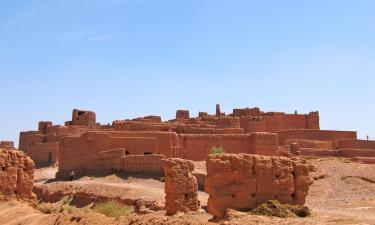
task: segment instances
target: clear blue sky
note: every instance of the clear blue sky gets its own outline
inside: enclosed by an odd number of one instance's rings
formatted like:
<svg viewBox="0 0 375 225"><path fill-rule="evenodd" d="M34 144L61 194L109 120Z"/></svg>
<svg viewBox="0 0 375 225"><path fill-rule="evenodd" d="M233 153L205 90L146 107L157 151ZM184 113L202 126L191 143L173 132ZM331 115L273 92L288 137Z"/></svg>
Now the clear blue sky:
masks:
<svg viewBox="0 0 375 225"><path fill-rule="evenodd" d="M296 0L292 1L176 0L13 0L0 2L0 76L1 80L0 139L18 140L19 131L36 129L39 120L50 120L58 124L70 119L73 107L96 111L98 122L107 123L115 120L153 114L160 115L165 119L173 118L177 108L188 108L194 116L199 110L213 112L217 103L221 103L223 111L230 112L234 107L258 106L267 111L306 112L319 110L321 114L321 129L358 130L360 139L368 135L375 140L375 1L371 0Z"/></svg>

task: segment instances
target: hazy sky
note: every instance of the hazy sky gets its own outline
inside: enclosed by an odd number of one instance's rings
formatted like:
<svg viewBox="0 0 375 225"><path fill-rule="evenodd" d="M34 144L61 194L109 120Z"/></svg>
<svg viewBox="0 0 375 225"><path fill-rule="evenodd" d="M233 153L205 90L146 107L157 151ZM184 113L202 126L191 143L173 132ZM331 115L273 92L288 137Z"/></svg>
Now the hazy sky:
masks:
<svg viewBox="0 0 375 225"><path fill-rule="evenodd" d="M155 114L167 119L174 117L176 108L188 108L193 116L199 111L214 112L216 103L221 103L223 111L230 113L232 108L258 106L267 111L306 112L320 110L321 129L358 130L360 139L368 135L375 140L375 0L346 0L244 1L228 0L119 0L13 0L0 2L0 75L1 81L0 140L13 140L18 142L18 133L23 130L35 130L39 120L50 120L58 124L70 119L72 108L88 109L96 112L98 122L106 123L119 119Z"/></svg>

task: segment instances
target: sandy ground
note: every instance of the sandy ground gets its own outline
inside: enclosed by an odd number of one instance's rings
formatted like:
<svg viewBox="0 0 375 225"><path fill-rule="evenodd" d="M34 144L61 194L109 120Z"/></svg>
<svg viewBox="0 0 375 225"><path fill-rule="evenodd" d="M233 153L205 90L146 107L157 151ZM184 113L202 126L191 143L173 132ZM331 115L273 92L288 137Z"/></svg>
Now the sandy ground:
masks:
<svg viewBox="0 0 375 225"><path fill-rule="evenodd" d="M172 217L164 216L165 211L160 211L146 215L129 215L118 220L93 213L84 213L80 211L74 211L69 214L47 215L23 203L17 202L0 202L0 224L121 224L208 224L212 223L227 224L370 224L375 225L375 165L353 163L343 159L333 158L322 158L320 159L312 159L308 161L316 167L316 172L310 174L316 179L310 190L306 205L312 209L313 216L308 218L290 218L286 219L257 216L231 211L229 219L218 221L211 221L211 216L203 210L196 213L183 214ZM164 201L164 183L157 179L130 177L123 178L115 175L104 177L85 177L73 182L52 182L47 184L51 186L71 185L103 195L119 195L123 197L149 199L157 201ZM53 178L57 168L44 168L37 170L35 178L38 185L42 185L47 180ZM199 198L203 207L207 205L207 194L199 191ZM204 170L204 162L199 162L197 166L199 170ZM74 217L80 217L78 223Z"/></svg>

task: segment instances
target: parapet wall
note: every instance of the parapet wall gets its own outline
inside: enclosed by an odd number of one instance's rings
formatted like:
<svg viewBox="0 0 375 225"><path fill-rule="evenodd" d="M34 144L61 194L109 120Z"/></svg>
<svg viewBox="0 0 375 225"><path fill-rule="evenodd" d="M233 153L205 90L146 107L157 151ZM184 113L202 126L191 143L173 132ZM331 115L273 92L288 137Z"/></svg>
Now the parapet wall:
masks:
<svg viewBox="0 0 375 225"><path fill-rule="evenodd" d="M208 212L217 218L223 217L227 208L236 209L251 209L269 200L277 200L284 204L293 204L304 205L311 181L308 167L305 161L294 161L288 158L282 157L272 157L244 154L221 154L219 155L211 155L206 159L207 175L205 185L205 191L209 194L208 205Z"/></svg>
<svg viewBox="0 0 375 225"><path fill-rule="evenodd" d="M279 145L285 145L285 141L288 139L304 139L311 140L330 141L341 140L352 139L356 139L357 137L357 132L353 131L340 131L322 130L318 130L302 129L300 130L287 130L274 132L278 134L278 137Z"/></svg>

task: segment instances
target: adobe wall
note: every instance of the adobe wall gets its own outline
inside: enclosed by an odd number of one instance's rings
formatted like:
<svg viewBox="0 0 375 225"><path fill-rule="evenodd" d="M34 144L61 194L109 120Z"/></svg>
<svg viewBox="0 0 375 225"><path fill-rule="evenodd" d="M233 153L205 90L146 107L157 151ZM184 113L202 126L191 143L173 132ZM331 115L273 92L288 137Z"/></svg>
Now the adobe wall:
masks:
<svg viewBox="0 0 375 225"><path fill-rule="evenodd" d="M189 110L177 110L176 113L176 120L179 121L187 120L191 117L190 116Z"/></svg>
<svg viewBox="0 0 375 225"><path fill-rule="evenodd" d="M351 131L342 131L320 130L316 130L303 129L299 130L287 130L274 132L278 134L279 141L279 145L285 145L285 140L290 139L304 139L311 140L330 141L339 140L352 139L356 139L357 137L357 132Z"/></svg>
<svg viewBox="0 0 375 225"><path fill-rule="evenodd" d="M181 151L181 155L178 156L186 159L198 161L205 160L207 156L210 152L213 147L222 147L226 153L247 153L256 154L275 155L277 150L278 142L276 134L266 133L251 133L253 134L231 135L214 135L206 134L208 135L200 134L195 135L187 134L179 134L179 139Z"/></svg>
<svg viewBox="0 0 375 225"><path fill-rule="evenodd" d="M278 135L276 134L261 132L255 132L257 133L252 133L249 135L249 139L250 149L248 153L269 156L275 155L278 153L276 153L278 149Z"/></svg>
<svg viewBox="0 0 375 225"><path fill-rule="evenodd" d="M91 111L87 111L83 110L74 109L72 113L72 122L71 120L72 125L77 125L81 126L94 127L96 124L96 115L95 113Z"/></svg>
<svg viewBox="0 0 375 225"><path fill-rule="evenodd" d="M333 142L331 141L321 141L315 140L297 139L286 139L285 141L285 145L289 145L293 143L297 143L300 148L307 148L324 149L333 149Z"/></svg>
<svg viewBox="0 0 375 225"><path fill-rule="evenodd" d="M156 154L152 154L150 155L129 155L121 158L120 161L120 171L127 173L136 173L151 174L160 175L164 174L164 165L163 161L167 158L163 155Z"/></svg>
<svg viewBox="0 0 375 225"><path fill-rule="evenodd" d="M12 141L0 141L0 148L5 149L15 149L14 142Z"/></svg>
<svg viewBox="0 0 375 225"><path fill-rule="evenodd" d="M35 143L28 151L29 156L36 162L39 163L49 163L49 164L57 162L58 160L59 142L49 142L47 143Z"/></svg>
<svg viewBox="0 0 375 225"><path fill-rule="evenodd" d="M337 148L342 149L342 148L355 149L374 149L375 151L375 141L365 140L341 140L337 141Z"/></svg>
<svg viewBox="0 0 375 225"><path fill-rule="evenodd" d="M67 175L71 169L75 170L78 176L92 172L98 172L96 169L107 171L112 169L115 170L121 165L120 158L129 155L135 155L154 154L158 153L172 155L174 148L178 148L178 143L177 134L170 132L140 132L94 131L90 131L79 137L69 137L65 138L60 142L59 159L59 169L58 176L63 177Z"/></svg>
<svg viewBox="0 0 375 225"><path fill-rule="evenodd" d="M291 159L283 157L272 157L244 154L221 154L219 155L211 155L206 159L207 175L205 185L205 191L209 194L208 205L208 212L216 218L220 218L224 216L226 209L251 209L269 200L277 200L284 204L294 204L303 205L311 183L311 179L309 175L309 170L306 161L292 161Z"/></svg>
<svg viewBox="0 0 375 225"><path fill-rule="evenodd" d="M166 202L166 210L168 215L172 215L180 212L197 211L200 207L200 203L198 199L198 186L197 179L191 173L194 169L194 164L187 160L176 158L171 158L164 161L164 165Z"/></svg>
<svg viewBox="0 0 375 225"><path fill-rule="evenodd" d="M14 150L10 150L0 149L0 188L0 199L19 198L27 200L36 200L36 198L32 191L33 189L33 183L35 168L34 163L27 155L20 151Z"/></svg>

